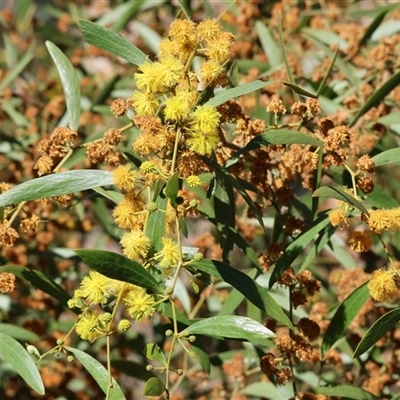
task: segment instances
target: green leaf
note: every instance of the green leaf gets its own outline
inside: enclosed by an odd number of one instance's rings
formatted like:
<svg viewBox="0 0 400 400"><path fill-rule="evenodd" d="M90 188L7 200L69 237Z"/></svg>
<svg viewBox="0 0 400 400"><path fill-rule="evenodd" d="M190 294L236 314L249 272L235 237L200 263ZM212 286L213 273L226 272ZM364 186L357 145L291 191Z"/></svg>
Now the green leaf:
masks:
<svg viewBox="0 0 400 400"><path fill-rule="evenodd" d="M82 19L80 19L80 26L86 43L90 44L124 59L129 62L137 66L146 61L147 56L129 41L116 33L109 30L95 23Z"/></svg>
<svg viewBox="0 0 400 400"><path fill-rule="evenodd" d="M293 77L289 63L287 56L286 49L283 36L282 21L282 17L281 12L279 12L278 17L278 22L279 42L282 55L285 65L287 74L290 82L295 85L295 81ZM300 97L295 92L294 97L296 101L300 101Z"/></svg>
<svg viewBox="0 0 400 400"><path fill-rule="evenodd" d="M243 294L245 298L273 318L284 325L293 328L293 325L282 309L265 289L251 278L251 277L234 268L219 261L213 260L202 260L202 261L190 263L190 265L198 270L205 272L218 278L231 285L241 293Z"/></svg>
<svg viewBox="0 0 400 400"><path fill-rule="evenodd" d="M36 45L37 44L33 41L23 56L18 62L9 72L0 83L0 93L7 87L8 87L15 78L19 76L24 69L30 62L33 59L34 55L34 50Z"/></svg>
<svg viewBox="0 0 400 400"><path fill-rule="evenodd" d="M148 46L150 50L152 50L154 54L158 54L159 50L159 44L162 38L160 36L157 32L152 29L147 25L138 21L134 21L134 28L141 37L146 45Z"/></svg>
<svg viewBox="0 0 400 400"><path fill-rule="evenodd" d="M397 201L385 191L380 188L379 186L375 185L374 184L374 189L372 193L370 194L366 200L366 202L372 209L372 207L381 208L395 208L399 206L399 205L398 201Z"/></svg>
<svg viewBox="0 0 400 400"><path fill-rule="evenodd" d="M345 336L345 331L369 298L368 281L354 291L342 302L331 321L325 334L321 348L322 358L330 348L341 338Z"/></svg>
<svg viewBox="0 0 400 400"><path fill-rule="evenodd" d="M156 293L162 293L163 289L149 272L138 263L119 254L102 250L90 250L80 249L75 251L82 260L86 264L92 269L110 278L130 283L144 288Z"/></svg>
<svg viewBox="0 0 400 400"><path fill-rule="evenodd" d="M147 358L151 360L157 361L161 365L165 366L167 363L165 356L160 347L156 344L152 343L148 343L145 347L143 352L146 357Z"/></svg>
<svg viewBox="0 0 400 400"><path fill-rule="evenodd" d="M400 147L396 148L395 148L384 151L378 154L371 159L374 161L376 167L393 163L400 163Z"/></svg>
<svg viewBox="0 0 400 400"><path fill-rule="evenodd" d="M311 226L292 242L285 250L284 254L280 257L275 266L272 272L269 283L270 288L276 283L283 273L302 252L304 252L306 248L311 241L315 239L316 235L320 233L330 222L327 213L321 213L319 217L313 222Z"/></svg>
<svg viewBox="0 0 400 400"><path fill-rule="evenodd" d="M390 113L381 117L377 120L377 122L382 124L391 126L392 125L399 125L400 123L400 112L390 112Z"/></svg>
<svg viewBox="0 0 400 400"><path fill-rule="evenodd" d="M0 333L5 334L12 337L13 338L18 340L27 342L30 341L38 341L40 338L37 334L31 331L26 329L19 326L14 325L5 323L0 323Z"/></svg>
<svg viewBox="0 0 400 400"><path fill-rule="evenodd" d="M46 46L57 68L62 84L65 96L69 120L70 129L77 130L79 125L81 98L79 81L76 73L71 63L68 59L58 47L50 41L46 41Z"/></svg>
<svg viewBox="0 0 400 400"><path fill-rule="evenodd" d="M165 189L165 193L166 195L170 200L172 207L176 208L177 204L176 200L177 200L178 193L179 189L179 175L177 171L168 181Z"/></svg>
<svg viewBox="0 0 400 400"><path fill-rule="evenodd" d="M109 381L109 374L106 368L98 361L86 353L82 351L75 348L69 347L64 347L71 353L81 362L83 366L95 380L104 393L107 394L108 387ZM113 377L111 382L112 386L108 399L113 400L126 400L126 399L120 387Z"/></svg>
<svg viewBox="0 0 400 400"><path fill-rule="evenodd" d="M274 69L280 66L283 62L281 58L279 46L277 44L273 36L267 26L258 19L255 24L255 29L257 33L261 43L263 50L266 55L271 68Z"/></svg>
<svg viewBox="0 0 400 400"><path fill-rule="evenodd" d="M17 277L31 284L37 288L48 294L59 301L63 305L68 308L67 303L70 298L69 294L60 286L52 279L46 276L46 275L39 271L34 270L30 268L10 265L0 267L0 273L6 272L14 274Z"/></svg>
<svg viewBox="0 0 400 400"><path fill-rule="evenodd" d="M349 127L352 127L358 120L362 116L369 111L372 107L376 106L394 89L400 84L400 71L399 71L393 75L379 88L370 96L364 104L359 110L352 118L349 123Z"/></svg>
<svg viewBox="0 0 400 400"><path fill-rule="evenodd" d="M147 381L143 390L142 394L148 396L159 396L163 394L166 390L164 383L157 378L156 377L152 377Z"/></svg>
<svg viewBox="0 0 400 400"><path fill-rule="evenodd" d="M299 270L300 271L305 270L312 262L318 255L329 241L334 233L336 232L336 228L329 224L329 225L322 229L318 237L314 242L311 248L307 252Z"/></svg>
<svg viewBox="0 0 400 400"><path fill-rule="evenodd" d="M226 338L246 340L253 343L261 343L265 340L276 336L274 333L259 323L247 317L223 315L214 317L206 318L191 325L181 332L180 336L186 336L198 334L218 338Z"/></svg>
<svg viewBox="0 0 400 400"><path fill-rule="evenodd" d="M156 198L156 203L159 209L151 213L147 224L145 233L151 240L154 252L159 252L162 248L161 238L165 235L165 211L167 207L168 198L161 194Z"/></svg>
<svg viewBox="0 0 400 400"><path fill-rule="evenodd" d="M263 88L271 84L275 83L275 81L264 82L259 80L255 80L255 81L245 84L239 86L235 88L224 90L220 92L209 100L206 104L211 106L216 107L234 98L242 96L242 95L250 93Z"/></svg>
<svg viewBox="0 0 400 400"><path fill-rule="evenodd" d="M239 159L241 155L260 148L264 146L280 144L284 144L288 145L293 144L307 144L319 147L323 145L320 141L311 136L304 133L288 130L280 129L266 132L253 138L249 143L234 154L227 162L225 166L227 168L235 164Z"/></svg>
<svg viewBox="0 0 400 400"><path fill-rule="evenodd" d="M310 28L303 28L301 32L323 43L328 46L334 46L338 45L339 50L346 50L348 46L347 41L337 34L329 30L316 29Z"/></svg>
<svg viewBox="0 0 400 400"><path fill-rule="evenodd" d="M361 84L361 80L357 76L355 72L350 68L349 64L337 56L336 61L337 66L347 79L353 86L357 88ZM322 51L324 52L326 56L332 59L335 57L335 52L330 49L330 48L319 41L308 35L304 33L304 36L314 44Z"/></svg>
<svg viewBox="0 0 400 400"><path fill-rule="evenodd" d="M290 88L296 93L302 95L306 97L314 98L318 98L317 97L316 95L297 85L290 82L282 81L282 83L286 86Z"/></svg>
<svg viewBox="0 0 400 400"><path fill-rule="evenodd" d="M324 395L329 396L341 396L347 399L362 400L381 400L371 393L359 387L355 386L347 385L343 384L341 385L326 387L318 387L314 388L315 393Z"/></svg>
<svg viewBox="0 0 400 400"><path fill-rule="evenodd" d="M334 198L350 205L359 210L364 214L369 215L367 210L363 204L357 200L351 195L345 192L342 188L338 187L328 186L323 186L314 191L312 195L314 197L319 197Z"/></svg>
<svg viewBox="0 0 400 400"><path fill-rule="evenodd" d="M254 382L247 385L237 393L240 394L252 397L261 398L265 398L265 394L268 393L268 397L271 399L290 399L294 398L294 394L292 385L280 386L276 386L271 382Z"/></svg>
<svg viewBox="0 0 400 400"><path fill-rule="evenodd" d="M339 51L339 47L338 46L335 52L330 65L323 79L318 88L316 96L319 97L323 91L323 90L328 79L335 64L337 56Z"/></svg>
<svg viewBox="0 0 400 400"><path fill-rule="evenodd" d="M122 372L128 376L131 376L141 380L147 380L152 377L154 377L154 372L146 370L146 365L142 363L131 361L124 359L112 359L111 362L112 367L121 372Z"/></svg>
<svg viewBox="0 0 400 400"><path fill-rule="evenodd" d="M111 171L91 170L76 170L57 173L34 179L25 182L15 187L0 195L0 207L25 201L35 200L45 198L53 197L76 192L89 189L96 187L114 184Z"/></svg>
<svg viewBox="0 0 400 400"><path fill-rule="evenodd" d="M362 37L359 42L359 47L361 47L372 35L379 26L384 19L386 15L389 10L385 8L379 9L378 7L378 11L373 20L365 31L363 36Z"/></svg>
<svg viewBox="0 0 400 400"><path fill-rule="evenodd" d="M221 170L217 169L215 172L215 187L214 191L213 202L215 213L216 226L217 226L220 244L222 248L223 252L222 256L224 261L226 262L230 259L230 255L233 248L234 244L230 237L231 232L230 228L235 226L235 199L232 186L225 176Z"/></svg>
<svg viewBox="0 0 400 400"><path fill-rule="evenodd" d="M361 340L358 345L353 354L353 358L358 357L364 353L370 348L400 321L400 308L397 308L388 312L381 317L370 327Z"/></svg>
<svg viewBox="0 0 400 400"><path fill-rule="evenodd" d="M11 337L0 332L0 356L10 364L13 368L33 390L42 395L44 395L45 391L43 383L37 367L29 354L21 344Z"/></svg>

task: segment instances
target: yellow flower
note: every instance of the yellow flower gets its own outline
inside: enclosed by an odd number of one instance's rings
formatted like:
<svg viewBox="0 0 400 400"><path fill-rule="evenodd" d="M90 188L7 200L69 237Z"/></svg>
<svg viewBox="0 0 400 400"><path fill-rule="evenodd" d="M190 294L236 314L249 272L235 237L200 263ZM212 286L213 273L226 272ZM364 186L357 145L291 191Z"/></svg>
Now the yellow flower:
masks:
<svg viewBox="0 0 400 400"><path fill-rule="evenodd" d="M138 174L136 170L131 170L131 164L127 164L125 165L121 165L116 168L113 172L113 179L116 186L121 190L127 192L133 190L134 188L137 177Z"/></svg>
<svg viewBox="0 0 400 400"><path fill-rule="evenodd" d="M150 93L143 93L139 91L135 91L132 96L132 105L134 110L137 115L142 116L150 116L154 115L157 110L159 105L158 101L158 97Z"/></svg>
<svg viewBox="0 0 400 400"><path fill-rule="evenodd" d="M161 239L163 246L162 250L155 255L156 259L160 260L159 265L164 268L168 268L177 265L179 261L180 251L177 243L170 238L161 237Z"/></svg>
<svg viewBox="0 0 400 400"><path fill-rule="evenodd" d="M177 121L187 118L190 112L190 108L188 103L186 99L180 96L172 96L166 100L165 105L164 114L166 120Z"/></svg>
<svg viewBox="0 0 400 400"><path fill-rule="evenodd" d="M351 249L357 252L365 252L370 250L373 244L371 231L354 231L350 233L348 241Z"/></svg>
<svg viewBox="0 0 400 400"><path fill-rule="evenodd" d="M207 42L207 47L205 53L209 59L216 61L220 64L224 64L231 56L231 50L234 43L234 37L231 33L227 32L223 32L216 38Z"/></svg>
<svg viewBox="0 0 400 400"><path fill-rule="evenodd" d="M161 79L162 79L162 84L164 88L164 91L168 90L176 86L179 81L183 76L185 67L179 60L171 56L167 57L164 57L160 63L162 71L163 71Z"/></svg>
<svg viewBox="0 0 400 400"><path fill-rule="evenodd" d="M83 340L87 340L91 342L104 335L105 331L104 327L100 321L100 317L98 312L94 310L87 310L80 318L76 324L75 329L77 333Z"/></svg>
<svg viewBox="0 0 400 400"><path fill-rule="evenodd" d="M142 90L148 90L154 83L154 82L158 77L157 70L157 66L153 63L147 61L138 66L138 67L140 71L139 73L135 73L134 76L135 81L138 88Z"/></svg>
<svg viewBox="0 0 400 400"><path fill-rule="evenodd" d="M332 210L329 214L329 218L331 223L333 227L339 226L343 223L348 226L349 224L349 220L345 212L340 208L339 208Z"/></svg>
<svg viewBox="0 0 400 400"><path fill-rule="evenodd" d="M130 290L126 293L122 299L127 308L128 313L130 317L136 319L137 322L143 318L150 318L154 314L155 310L155 302L154 297L146 293L146 290L140 287L136 286Z"/></svg>
<svg viewBox="0 0 400 400"><path fill-rule="evenodd" d="M130 329L131 325L131 323L130 321L126 319L122 319L118 324L118 328L117 328L119 331L126 332Z"/></svg>
<svg viewBox="0 0 400 400"><path fill-rule="evenodd" d="M385 231L394 230L400 230L400 208L396 208L394 209L386 210L382 209L376 210L368 210L369 214L369 217L367 217L366 222L372 231L379 234Z"/></svg>
<svg viewBox="0 0 400 400"><path fill-rule="evenodd" d="M207 18L199 23L197 27L197 33L200 39L206 41L215 39L221 31L221 26L218 21L217 19L213 18L214 19Z"/></svg>
<svg viewBox="0 0 400 400"><path fill-rule="evenodd" d="M123 235L120 241L120 243L123 248L123 254L130 259L135 260L141 260L145 259L149 250L151 246L151 241L143 232L138 230L134 230Z"/></svg>
<svg viewBox="0 0 400 400"><path fill-rule="evenodd" d="M191 113L192 123L192 129L195 131L200 131L206 133L212 133L216 132L216 130L219 124L220 113L213 107L209 105L205 105L201 106L198 106L195 111Z"/></svg>
<svg viewBox="0 0 400 400"><path fill-rule="evenodd" d="M214 132L204 133L200 131L194 131L190 133L190 138L186 140L185 144L188 149L200 155L208 155L212 153L212 151L216 149L219 141L219 137L218 132Z"/></svg>
<svg viewBox="0 0 400 400"><path fill-rule="evenodd" d="M84 277L81 283L80 288L80 293L81 297L85 298L88 303L92 304L105 304L109 296L108 288L110 281L110 279L106 277L95 271L90 271L88 276Z"/></svg>
<svg viewBox="0 0 400 400"><path fill-rule="evenodd" d="M186 181L188 185L189 186L193 188L197 187L201 185L201 181L199 177L195 175L192 175L187 178L186 177Z"/></svg>
<svg viewBox="0 0 400 400"><path fill-rule="evenodd" d="M143 213L145 206L143 200L133 192L128 193L130 194L125 195L123 200L114 208L113 213L113 217L116 223L120 228L125 229L130 229L132 230L141 228L143 224L145 217L145 213Z"/></svg>
<svg viewBox="0 0 400 400"><path fill-rule="evenodd" d="M372 275L368 287L371 296L377 301L381 302L390 300L397 291L397 286L393 278L396 271L390 269L386 270L382 269L378 269L372 273Z"/></svg>
<svg viewBox="0 0 400 400"><path fill-rule="evenodd" d="M201 65L199 72L200 78L203 85L206 86L218 79L225 70L224 66L213 60L208 60L204 62ZM218 83L220 82L215 82Z"/></svg>

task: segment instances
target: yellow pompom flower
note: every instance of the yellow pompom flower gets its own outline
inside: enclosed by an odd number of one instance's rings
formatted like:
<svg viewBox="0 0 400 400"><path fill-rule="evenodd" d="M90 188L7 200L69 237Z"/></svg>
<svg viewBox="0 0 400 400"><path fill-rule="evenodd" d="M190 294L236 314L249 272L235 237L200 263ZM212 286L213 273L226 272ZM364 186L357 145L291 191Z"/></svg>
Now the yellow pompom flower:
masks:
<svg viewBox="0 0 400 400"><path fill-rule="evenodd" d="M164 92L172 88L178 84L179 80L183 77L185 68L184 63L183 65L181 61L171 56L169 57L164 57L159 64L160 64L162 71L162 84L164 88Z"/></svg>
<svg viewBox="0 0 400 400"><path fill-rule="evenodd" d="M161 237L163 247L162 250L155 255L156 259L159 260L159 265L164 268L169 268L178 264L179 260L180 253L179 248L177 243L170 238Z"/></svg>
<svg viewBox="0 0 400 400"><path fill-rule="evenodd" d="M203 85L206 86L208 85L218 78L225 70L224 66L213 60L208 60L204 62L201 65L199 72L200 79Z"/></svg>
<svg viewBox="0 0 400 400"><path fill-rule="evenodd" d="M201 41L202 40L207 41L215 39L219 34L221 31L221 26L218 20L214 18L213 19L207 18L199 23L197 26L197 33Z"/></svg>
<svg viewBox="0 0 400 400"><path fill-rule="evenodd" d="M131 323L130 321L126 319L122 319L118 324L118 326L117 328L119 331L126 332L130 329L131 325Z"/></svg>
<svg viewBox="0 0 400 400"><path fill-rule="evenodd" d="M366 218L366 222L372 231L379 234L385 231L394 230L400 230L400 208L393 209L387 210L382 209L374 210L368 210L370 216Z"/></svg>
<svg viewBox="0 0 400 400"><path fill-rule="evenodd" d="M100 320L100 317L98 312L94 310L87 310L80 318L76 324L75 330L80 337L85 340L92 342L98 338L104 335L105 329L103 325Z"/></svg>
<svg viewBox="0 0 400 400"><path fill-rule="evenodd" d="M177 121L183 120L183 119L187 118L190 112L190 107L186 99L180 96L172 96L166 100L165 105L164 114L166 120Z"/></svg>
<svg viewBox="0 0 400 400"><path fill-rule="evenodd" d="M365 252L370 250L373 244L371 231L354 231L349 234L349 239L348 241L351 249L357 252Z"/></svg>
<svg viewBox="0 0 400 400"><path fill-rule="evenodd" d="M186 178L186 183L187 181L188 186L193 188L197 187L201 185L201 181L199 177L195 175L192 175Z"/></svg>
<svg viewBox="0 0 400 400"><path fill-rule="evenodd" d="M152 63L147 61L138 66L138 68L140 72L134 74L134 78L137 86L140 89L144 91L149 89L153 83L155 79L159 78L158 77L157 71L158 73L155 63Z"/></svg>
<svg viewBox="0 0 400 400"><path fill-rule="evenodd" d="M334 227L339 226L343 223L348 226L349 224L349 220L346 214L341 208L339 208L332 210L329 214L329 218L332 226Z"/></svg>
<svg viewBox="0 0 400 400"><path fill-rule="evenodd" d="M80 296L86 299L87 302L91 304L105 304L109 296L108 287L109 287L110 279L95 271L90 271L88 276L84 277L81 283L80 288Z"/></svg>
<svg viewBox="0 0 400 400"><path fill-rule="evenodd" d="M151 116L155 114L159 106L158 97L153 94L149 93L144 93L139 91L135 91L132 96L131 101L132 99L132 106L136 114L140 116Z"/></svg>
<svg viewBox="0 0 400 400"><path fill-rule="evenodd" d="M371 296L377 301L382 302L390 300L397 291L397 286L394 280L395 271L390 269L387 270L383 269L378 269L372 273L368 286L369 291Z"/></svg>
<svg viewBox="0 0 400 400"><path fill-rule="evenodd" d="M123 191L128 192L134 189L136 180L138 175L137 171L131 169L131 164L124 164L126 165L121 165L114 169L113 173L113 179L115 184L119 189Z"/></svg>
<svg viewBox="0 0 400 400"><path fill-rule="evenodd" d="M219 124L220 113L213 107L209 105L204 105L202 106L198 106L195 111L191 113L190 117L192 118L192 129L195 131L200 131L204 133L212 133L216 132L216 130Z"/></svg>
<svg viewBox="0 0 400 400"><path fill-rule="evenodd" d="M126 233L121 237L120 243L123 249L123 254L130 259L135 260L141 260L145 259L151 246L151 241L143 232L138 230L134 230Z"/></svg>
<svg viewBox="0 0 400 400"><path fill-rule="evenodd" d="M208 155L212 153L217 147L219 140L219 136L217 131L205 133L200 131L194 131L190 133L190 137L186 140L185 144L188 149L200 155Z"/></svg>
<svg viewBox="0 0 400 400"><path fill-rule="evenodd" d="M123 200L114 208L113 213L113 217L116 223L120 228L125 229L130 229L132 230L140 228L143 224L145 217L145 213L143 213L145 206L143 199L135 194L134 192L130 192L129 194L125 195Z"/></svg>
<svg viewBox="0 0 400 400"><path fill-rule="evenodd" d="M144 318L151 318L155 311L155 301L154 297L146 293L146 290L140 287L136 286L130 290L123 296L122 301L126 305L129 316L137 321L138 321Z"/></svg>

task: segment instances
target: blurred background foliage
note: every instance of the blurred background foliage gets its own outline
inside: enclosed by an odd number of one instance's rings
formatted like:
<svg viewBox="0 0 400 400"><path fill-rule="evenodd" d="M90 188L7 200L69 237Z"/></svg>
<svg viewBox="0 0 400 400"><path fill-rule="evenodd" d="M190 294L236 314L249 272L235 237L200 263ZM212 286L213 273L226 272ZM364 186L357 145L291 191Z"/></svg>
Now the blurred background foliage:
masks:
<svg viewBox="0 0 400 400"><path fill-rule="evenodd" d="M397 1L372 0L192 1L100 1L20 1L2 1L0 16L0 178L2 190L37 177L34 167L39 156L37 144L57 127L66 125L66 102L58 73L44 43L48 39L64 52L73 65L80 80L82 112L79 123L79 137L82 144L99 139L109 127L121 128L130 121L127 117L115 118L109 107L113 99L129 98L135 88L133 74L138 69L124 60L83 42L78 18L90 20L120 34L154 60L158 44L183 7L197 23L207 17L219 17L224 29L235 34L234 56L229 66L229 79L233 85L259 79L294 82L305 90L318 95L323 113L338 125L349 125L358 135L355 144L371 157L399 146L400 124L400 34L400 9ZM25 214L40 210L42 222L37 233L19 231L20 238L13 247L2 247L1 263L27 267L41 272L61 286L70 296L87 270L72 250L78 248L96 248L119 252L120 230L114 225L111 215L112 203L93 190L75 195L72 205L65 209L53 200L26 204ZM361 338L377 319L396 306L388 303L375 304L369 299L323 363L298 362L295 376L298 393L311 392L323 384L350 384L354 389L361 386L372 395L319 391L331 398L400 399L399 381L400 332L394 325L364 357L352 359L352 355ZM317 321L322 335L312 343L317 353L323 336L339 304L355 289L368 280L370 273L386 264L387 256L379 241L366 253L355 253L347 244L347 229L328 233L325 242L309 245L295 262L307 267L321 283L322 289L307 305L293 310L292 320L309 317ZM293 395L293 385L281 386L257 374L261 349L238 341L207 339L205 343L213 367L208 377L195 362L173 399L290 399ZM52 348L74 324L75 316L46 291L35 288L35 281L19 272L16 291L0 296L0 331L39 348L42 353ZM102 398L103 394L94 380L77 361L71 362L62 356L44 359L39 368L46 388L45 397L34 393L6 362L0 363L0 397L6 399L77 399ZM168 351L160 316L136 325L127 333L113 337L113 373L128 399L140 399L144 381L153 375L145 369L148 362L141 351L150 340ZM264 119L267 125L274 125L273 115L265 108L276 95L289 108L297 98L297 90L277 82L239 100L249 117ZM383 165L373 177L375 188L367 200L370 207L385 208L398 207L400 199L398 157ZM262 210L266 233L260 231L252 218L240 218L237 228L258 254L265 254L280 235L276 227L276 210L263 204ZM212 259L222 256L216 233L207 221L198 218L188 221L190 233L186 245L194 245ZM230 291L229 286L222 282L201 292L204 299L199 315L204 318L220 312ZM311 194L301 173L292 184L298 215L312 206ZM322 184L351 185L350 175L343 168L333 167L323 173ZM105 345L100 341L92 345L73 337L68 344L91 354L101 362L105 362ZM86 157L85 148L78 148L63 166L67 169L97 168L94 162ZM263 323L265 316L249 302L242 301L236 312ZM400 260L400 235L390 232L386 241L395 260ZM284 310L288 310L288 293L279 286L269 291ZM182 288L179 299L184 310L198 301L197 295ZM236 248L231 264L245 272L251 264ZM279 13L282 19L282 36L292 77L288 76L280 46ZM132 127L128 142L119 149L128 155L137 129ZM289 124L295 120L289 113L281 118L280 123ZM206 208L206 194L199 190L196 194ZM323 207L330 209L337 205L329 199ZM246 215L246 206L238 200L239 209ZM176 365L181 366L177 353Z"/></svg>

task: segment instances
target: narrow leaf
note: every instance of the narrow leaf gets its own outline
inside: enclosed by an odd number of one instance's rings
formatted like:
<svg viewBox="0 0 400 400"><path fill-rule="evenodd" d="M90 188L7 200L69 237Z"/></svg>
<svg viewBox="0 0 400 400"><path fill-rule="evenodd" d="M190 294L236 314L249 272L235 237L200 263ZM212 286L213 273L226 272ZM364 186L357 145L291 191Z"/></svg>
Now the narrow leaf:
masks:
<svg viewBox="0 0 400 400"><path fill-rule="evenodd" d="M280 66L283 62L281 58L279 46L277 44L273 36L267 26L258 19L255 24L255 29L257 33L261 43L263 50L266 55L271 68L274 69Z"/></svg>
<svg viewBox="0 0 400 400"><path fill-rule="evenodd" d="M342 188L330 186L323 186L313 192L313 197L319 197L334 198L344 202L350 205L359 210L363 213L369 215L367 210L363 204L357 200L351 195L345 192Z"/></svg>
<svg viewBox="0 0 400 400"><path fill-rule="evenodd" d="M171 203L172 207L176 208L177 204L177 199L179 188L179 174L176 172L169 180L166 186L165 191L166 196L169 198Z"/></svg>
<svg viewBox="0 0 400 400"><path fill-rule="evenodd" d="M48 294L57 300L66 307L68 307L67 304L70 299L70 297L68 293L52 279L46 276L46 275L39 271L34 270L30 268L10 265L0 267L0 273L6 272L14 274L18 278L30 283L30 284Z"/></svg>
<svg viewBox="0 0 400 400"><path fill-rule="evenodd" d="M371 38L372 35L379 26L384 19L386 15L389 10L384 8L380 9L378 9L378 11L375 17L371 23L365 31L363 36L362 37L359 42L359 46L361 47L367 40Z"/></svg>
<svg viewBox="0 0 400 400"><path fill-rule="evenodd" d="M161 38L159 34L148 26L147 24L142 23L138 21L134 21L134 27L143 40L144 42L154 54L158 54L159 50L159 44L161 40Z"/></svg>
<svg viewBox="0 0 400 400"><path fill-rule="evenodd" d="M242 95L250 93L260 89L273 83L276 83L273 81L265 82L258 80L242 85L235 88L229 89L222 91L209 100L206 104L215 107L222 104L231 99L242 96Z"/></svg>
<svg viewBox="0 0 400 400"><path fill-rule="evenodd" d="M75 251L85 264L86 264L92 269L110 278L130 283L144 288L156 293L161 293L163 289L149 272L138 263L119 254L102 250L88 250L80 249Z"/></svg>
<svg viewBox="0 0 400 400"><path fill-rule="evenodd" d="M147 56L129 41L116 33L109 30L95 23L82 19L80 19L80 26L86 43L90 44L124 59L129 62L137 66L146 61Z"/></svg>
<svg viewBox="0 0 400 400"><path fill-rule="evenodd" d="M371 95L357 113L353 117L350 121L349 127L352 127L358 120L362 116L369 111L372 107L376 106L394 89L400 84L400 71L399 71L393 75L379 88Z"/></svg>
<svg viewBox="0 0 400 400"><path fill-rule="evenodd" d="M106 368L98 361L86 353L82 351L75 348L69 347L65 348L70 352L81 362L83 366L96 381L104 393L107 394L108 387L109 381L109 374ZM114 378L111 379L112 387L108 399L113 400L126 400L126 399L120 387Z"/></svg>
<svg viewBox="0 0 400 400"><path fill-rule="evenodd" d="M342 384L342 385L333 386L327 387L317 387L314 389L315 393L324 395L329 396L336 396L343 397L347 399L362 400L380 400L380 398L365 390L360 387Z"/></svg>
<svg viewBox="0 0 400 400"><path fill-rule="evenodd" d="M77 130L79 126L81 96L80 91L80 87L77 75L71 63L61 50L56 45L49 41L46 41L46 46L57 68L62 84L65 96L69 120L70 129Z"/></svg>
<svg viewBox="0 0 400 400"><path fill-rule="evenodd" d="M191 265L198 270L203 271L218 278L231 285L241 293L252 303L273 318L284 325L292 329L293 325L282 309L264 288L247 275L236 269L219 261L213 260L203 260L201 261L192 263Z"/></svg>
<svg viewBox="0 0 400 400"><path fill-rule="evenodd" d="M282 83L286 86L290 88L296 93L302 95L306 97L314 98L318 98L317 97L316 95L297 85L290 82L282 81Z"/></svg>
<svg viewBox="0 0 400 400"><path fill-rule="evenodd" d="M366 282L350 294L342 303L337 310L329 325L329 326L325 334L321 348L321 353L323 357L329 349L341 338L345 336L345 331L369 298L368 282Z"/></svg>
<svg viewBox="0 0 400 400"><path fill-rule="evenodd" d="M186 336L199 334L211 337L222 338L230 338L235 339L248 340L249 342L258 343L270 338L275 337L274 333L259 323L247 317L223 315L204 319L193 324L180 333L181 336Z"/></svg>
<svg viewBox="0 0 400 400"><path fill-rule="evenodd" d="M318 88L316 96L319 97L325 87L325 85L328 79L335 64L337 56L339 51L339 47L338 46L335 52L330 65L323 79Z"/></svg>
<svg viewBox="0 0 400 400"><path fill-rule="evenodd" d="M167 207L168 198L161 194L156 198L156 203L159 209L151 213L147 224L145 233L151 240L154 252L159 252L162 248L161 239L165 234L165 211Z"/></svg>
<svg viewBox="0 0 400 400"><path fill-rule="evenodd" d="M372 158L375 164L375 166L380 166L393 163L400 163L400 147L390 149L382 152Z"/></svg>
<svg viewBox="0 0 400 400"><path fill-rule="evenodd" d="M0 207L25 201L35 200L45 198L53 197L89 189L96 187L114 184L111 171L91 170L76 170L57 173L34 179L25 182L15 187L0 195Z"/></svg>
<svg viewBox="0 0 400 400"><path fill-rule="evenodd" d="M146 358L156 361L160 364L164 366L166 365L166 359L164 354L159 346L153 343L148 343L145 347L143 352Z"/></svg>
<svg viewBox="0 0 400 400"><path fill-rule="evenodd" d="M4 323L0 323L0 333L10 336L15 339L22 341L28 342L31 341L36 341L40 339L40 337L35 333L22 327L10 324Z"/></svg>
<svg viewBox="0 0 400 400"><path fill-rule="evenodd" d="M36 44L37 43L33 42L31 44L23 56L18 62L9 72L0 83L0 93L7 87L8 87L15 78L19 76L24 69L30 62L33 59L34 55L34 51Z"/></svg>
<svg viewBox="0 0 400 400"><path fill-rule="evenodd" d="M388 312L378 319L368 330L365 334L354 352L353 358L358 357L364 353L370 348L400 321L400 308L397 308Z"/></svg>
<svg viewBox="0 0 400 400"><path fill-rule="evenodd" d="M157 378L156 377L152 377L147 381L143 390L142 394L148 396L160 396L164 393L166 389L164 383Z"/></svg>
<svg viewBox="0 0 400 400"><path fill-rule="evenodd" d="M280 129L266 132L253 138L249 143L234 154L227 162L225 166L227 168L235 164L239 159L241 155L260 148L264 146L280 144L284 144L288 145L293 144L307 144L319 147L323 145L320 141L311 136L304 133L292 131L290 130Z"/></svg>
<svg viewBox="0 0 400 400"><path fill-rule="evenodd" d="M284 254L280 257L275 266L272 272L269 283L270 288L275 284L283 273L302 252L304 252L309 243L313 240L316 239L316 235L320 234L323 229L330 223L327 213L322 213L313 223L313 224L290 244L285 250Z"/></svg>
<svg viewBox="0 0 400 400"><path fill-rule="evenodd" d="M36 365L26 349L16 340L6 334L0 333L0 356L10 364L13 368L33 390L42 395L46 394L45 393L44 385Z"/></svg>

